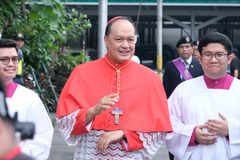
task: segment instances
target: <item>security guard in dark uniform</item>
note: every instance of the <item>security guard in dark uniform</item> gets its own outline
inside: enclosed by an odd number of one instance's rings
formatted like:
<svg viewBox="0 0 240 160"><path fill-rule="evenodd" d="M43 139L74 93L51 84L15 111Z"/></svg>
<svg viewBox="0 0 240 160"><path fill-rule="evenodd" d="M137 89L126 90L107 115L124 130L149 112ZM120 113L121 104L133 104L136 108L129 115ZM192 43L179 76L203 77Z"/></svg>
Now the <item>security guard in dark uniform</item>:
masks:
<svg viewBox="0 0 240 160"><path fill-rule="evenodd" d="M23 54L21 48L23 47L25 38L24 39L24 35L21 33L17 33L13 36L13 40L16 42L16 46L19 59L18 70L16 76L13 80L15 82L19 84L23 84L22 76L23 74Z"/></svg>

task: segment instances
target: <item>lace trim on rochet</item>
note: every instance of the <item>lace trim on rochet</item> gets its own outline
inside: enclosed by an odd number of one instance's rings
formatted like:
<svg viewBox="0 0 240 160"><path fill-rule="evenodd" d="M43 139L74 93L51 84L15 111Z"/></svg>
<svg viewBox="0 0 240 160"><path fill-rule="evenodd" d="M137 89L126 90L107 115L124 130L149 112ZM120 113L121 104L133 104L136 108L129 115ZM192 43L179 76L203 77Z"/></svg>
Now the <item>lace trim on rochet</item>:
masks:
<svg viewBox="0 0 240 160"><path fill-rule="evenodd" d="M59 130L68 144L71 145L76 145L74 160L148 160L153 158L153 157L160 148L160 147L163 142L164 134L158 132L150 133L142 133L138 132L140 139L143 143L144 149L139 150L130 152L124 150L120 142L117 142L109 145L109 146L105 151L101 152L97 151L96 149L96 145L101 134L105 133L104 132L103 130L92 130L87 134L86 134L79 136L71 136L71 132L73 129L73 127L76 122L76 117L79 111L79 110L75 112L74 112L67 116L61 118L57 118L57 126Z"/></svg>

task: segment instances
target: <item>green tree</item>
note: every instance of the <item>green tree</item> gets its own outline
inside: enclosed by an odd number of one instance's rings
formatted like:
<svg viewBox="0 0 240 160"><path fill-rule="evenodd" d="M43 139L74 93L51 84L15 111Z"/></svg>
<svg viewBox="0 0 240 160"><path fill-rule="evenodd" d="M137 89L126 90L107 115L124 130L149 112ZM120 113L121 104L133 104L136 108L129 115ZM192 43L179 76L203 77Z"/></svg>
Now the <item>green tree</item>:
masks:
<svg viewBox="0 0 240 160"><path fill-rule="evenodd" d="M62 4L59 0L44 0L40 1L30 0L0 0L0 30L2 33L3 37L11 37L12 33L20 32L24 33L25 37L27 38L23 49L25 66L29 66L33 67L38 75L39 82L42 86L41 94L43 94L45 103L51 106L50 110L54 110L56 104L52 104L52 99L49 94L49 85L42 67L42 63L45 64L50 77L53 81L55 88L59 93L61 91L62 87L74 66L81 63L88 61L88 59L83 52L73 58L68 47L66 42L75 40L84 34L87 29L91 27L90 21L86 18L88 17L74 9L69 9Z"/></svg>

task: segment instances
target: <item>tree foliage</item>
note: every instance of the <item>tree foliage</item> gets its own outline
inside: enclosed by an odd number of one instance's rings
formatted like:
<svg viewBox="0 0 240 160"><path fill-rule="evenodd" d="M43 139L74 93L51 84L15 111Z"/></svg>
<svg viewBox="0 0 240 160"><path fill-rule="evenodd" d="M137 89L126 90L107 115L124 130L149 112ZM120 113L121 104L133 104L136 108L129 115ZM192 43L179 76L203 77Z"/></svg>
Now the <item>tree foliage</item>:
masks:
<svg viewBox="0 0 240 160"><path fill-rule="evenodd" d="M55 85L57 91L60 91L65 81L73 67L80 63L83 63L88 60L84 53L79 54L79 56L72 57L67 43L75 40L84 34L87 29L91 27L91 25L86 15L83 14L74 9L67 9L59 0L43 0L39 1L29 0L0 0L0 30L4 38L10 38L13 33L20 32L24 33L26 38L23 50L24 56L24 65L33 67L39 75L45 74L42 69L42 63L45 64L49 74ZM46 95L43 97L49 101L47 93L48 92L47 85L43 85L42 93L45 89ZM40 85L46 79L40 79ZM59 79L63 80L61 84L59 84Z"/></svg>

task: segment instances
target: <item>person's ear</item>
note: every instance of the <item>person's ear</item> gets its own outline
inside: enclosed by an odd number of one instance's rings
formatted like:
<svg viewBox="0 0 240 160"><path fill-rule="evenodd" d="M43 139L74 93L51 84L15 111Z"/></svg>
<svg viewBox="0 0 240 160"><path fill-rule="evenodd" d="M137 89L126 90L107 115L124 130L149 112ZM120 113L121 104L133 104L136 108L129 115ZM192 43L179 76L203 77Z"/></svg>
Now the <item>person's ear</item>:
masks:
<svg viewBox="0 0 240 160"><path fill-rule="evenodd" d="M232 59L231 55L229 55L227 56L228 62L228 64L230 64Z"/></svg>
<svg viewBox="0 0 240 160"><path fill-rule="evenodd" d="M107 36L104 36L104 42L107 49L108 51L108 43L109 41Z"/></svg>
<svg viewBox="0 0 240 160"><path fill-rule="evenodd" d="M200 53L199 63L202 65L202 55Z"/></svg>

